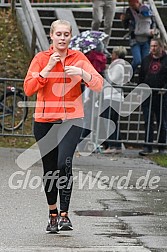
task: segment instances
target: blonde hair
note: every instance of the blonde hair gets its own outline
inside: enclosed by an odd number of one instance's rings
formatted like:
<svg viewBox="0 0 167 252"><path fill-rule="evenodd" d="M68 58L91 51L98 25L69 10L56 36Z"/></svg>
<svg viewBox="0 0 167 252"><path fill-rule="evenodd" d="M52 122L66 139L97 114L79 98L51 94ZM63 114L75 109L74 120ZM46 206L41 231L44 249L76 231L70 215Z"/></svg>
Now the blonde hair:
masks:
<svg viewBox="0 0 167 252"><path fill-rule="evenodd" d="M112 52L114 52L118 57L119 58L124 59L127 54L127 52L126 48L122 46L118 46L118 47L113 48Z"/></svg>
<svg viewBox="0 0 167 252"><path fill-rule="evenodd" d="M70 31L71 34L72 32L72 27L70 22L66 20L55 20L57 21L53 21L50 28L50 34L53 34L54 31L56 26L59 25L64 25L69 27Z"/></svg>

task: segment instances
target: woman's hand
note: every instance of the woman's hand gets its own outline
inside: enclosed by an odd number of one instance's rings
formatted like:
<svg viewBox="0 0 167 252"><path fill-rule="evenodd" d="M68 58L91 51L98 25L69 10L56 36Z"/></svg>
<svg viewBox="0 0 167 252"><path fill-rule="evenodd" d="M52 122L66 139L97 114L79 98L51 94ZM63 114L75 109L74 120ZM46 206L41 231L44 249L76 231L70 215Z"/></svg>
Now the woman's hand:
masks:
<svg viewBox="0 0 167 252"><path fill-rule="evenodd" d="M73 66L65 66L64 70L65 68L65 73L67 73L67 74L72 76L76 75L80 75L82 78L83 72L83 70L81 68Z"/></svg>
<svg viewBox="0 0 167 252"><path fill-rule="evenodd" d="M56 52L51 55L47 65L48 69L51 70L57 63L58 62L60 61L60 55Z"/></svg>
<svg viewBox="0 0 167 252"><path fill-rule="evenodd" d="M67 74L72 76L77 75L81 76L81 77L86 83L90 81L91 81L92 77L90 73L87 72L81 68L73 66L65 66L65 71Z"/></svg>
<svg viewBox="0 0 167 252"><path fill-rule="evenodd" d="M52 69L57 63L58 62L60 61L60 55L56 52L52 54L49 59L48 63L43 70L39 73L41 77L46 78L47 78L47 77Z"/></svg>

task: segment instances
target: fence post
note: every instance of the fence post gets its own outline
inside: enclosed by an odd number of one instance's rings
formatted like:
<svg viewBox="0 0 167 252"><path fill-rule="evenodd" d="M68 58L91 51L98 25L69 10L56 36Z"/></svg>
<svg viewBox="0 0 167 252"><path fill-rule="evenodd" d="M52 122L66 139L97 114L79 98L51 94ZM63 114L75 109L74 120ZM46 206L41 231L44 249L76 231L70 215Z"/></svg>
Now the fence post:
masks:
<svg viewBox="0 0 167 252"><path fill-rule="evenodd" d="M13 17L15 17L15 0L11 0L11 12Z"/></svg>

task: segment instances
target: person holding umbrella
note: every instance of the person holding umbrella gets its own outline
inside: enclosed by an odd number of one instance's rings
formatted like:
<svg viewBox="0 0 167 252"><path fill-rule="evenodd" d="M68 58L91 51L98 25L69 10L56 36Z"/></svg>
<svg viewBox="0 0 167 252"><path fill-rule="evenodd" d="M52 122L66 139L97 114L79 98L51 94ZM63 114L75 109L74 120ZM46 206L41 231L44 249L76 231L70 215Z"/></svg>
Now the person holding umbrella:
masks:
<svg viewBox="0 0 167 252"><path fill-rule="evenodd" d="M99 41L96 48L92 50L85 54L86 56L97 71L98 73L104 77L104 73L106 68L107 60L107 58L105 54L103 53L104 45L102 41ZM90 132L91 124L93 109L93 91L86 87L84 91L84 109L85 115L83 123L83 127L84 127L82 134L82 138L86 138L86 137ZM82 145L82 149L83 151L85 146L86 147L87 140L84 139L80 145L80 148Z"/></svg>
<svg viewBox="0 0 167 252"><path fill-rule="evenodd" d="M104 42L103 44L104 39L108 37L109 36L105 33L100 31L95 31L87 30L82 32L78 35L73 36L68 47L74 50L77 50L82 51L89 60L92 65L93 65L97 72L103 76L105 68L106 68L107 58L105 54L103 53L104 49ZM78 146L78 150L81 152L86 150L87 139L85 139L86 137L90 132L91 123L92 115L92 111L93 105L92 107L93 97L93 91L88 88L84 86L83 89L84 93L83 98L84 96L84 110L85 114L83 122L83 131L81 137L82 141Z"/></svg>
<svg viewBox="0 0 167 252"><path fill-rule="evenodd" d="M99 47L99 43L102 42L104 45L104 41L108 38L108 36L105 32L97 31L87 30L82 32L78 35L73 36L70 42L69 47L70 48L74 50L78 50L84 52L82 53L86 54L95 49ZM104 47L103 50L104 52Z"/></svg>
<svg viewBox="0 0 167 252"><path fill-rule="evenodd" d="M84 81L85 85L94 91L101 92L103 84L103 78L94 68L85 55L81 52L76 50L72 50L68 48L71 39L72 31L71 24L65 20L56 20L51 24L50 31L50 37L53 43L48 50L40 52L33 58L24 81L24 91L27 96L31 96L37 93L37 99L35 113L34 134L40 150L44 171L43 175L44 187L49 210L49 221L46 230L47 233L57 233L61 230L73 230L72 224L68 216L69 207L72 190L72 161L75 149L79 141L82 130L82 121L84 114L82 99L81 82ZM60 200L60 212L58 212L57 203L58 192Z"/></svg>

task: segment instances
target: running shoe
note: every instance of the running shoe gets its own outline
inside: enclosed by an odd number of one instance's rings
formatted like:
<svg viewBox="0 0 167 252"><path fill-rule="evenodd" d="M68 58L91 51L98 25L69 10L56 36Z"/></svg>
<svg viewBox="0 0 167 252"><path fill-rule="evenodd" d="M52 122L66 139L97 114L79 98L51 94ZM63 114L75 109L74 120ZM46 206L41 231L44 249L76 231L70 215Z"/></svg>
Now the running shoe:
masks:
<svg viewBox="0 0 167 252"><path fill-rule="evenodd" d="M51 214L50 213L49 218L48 224L46 229L46 233L59 233L58 226L58 218L59 218L57 214Z"/></svg>
<svg viewBox="0 0 167 252"><path fill-rule="evenodd" d="M59 216L58 226L58 230L64 231L68 231L73 230L72 224L67 214L64 216Z"/></svg>

